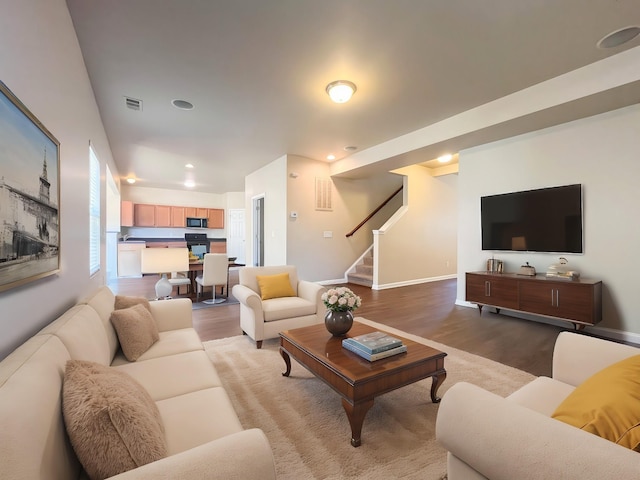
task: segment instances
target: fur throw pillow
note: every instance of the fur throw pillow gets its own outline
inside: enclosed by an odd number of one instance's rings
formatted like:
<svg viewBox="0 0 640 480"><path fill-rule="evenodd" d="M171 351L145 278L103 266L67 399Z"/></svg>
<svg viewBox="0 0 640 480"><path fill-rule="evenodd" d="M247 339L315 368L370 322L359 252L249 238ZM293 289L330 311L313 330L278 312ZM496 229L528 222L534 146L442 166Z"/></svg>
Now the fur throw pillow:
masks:
<svg viewBox="0 0 640 480"><path fill-rule="evenodd" d="M130 376L114 368L87 361L71 360L66 363L63 388L63 416L68 435L75 452L89 477L93 480L101 480L166 457L167 451L164 429L158 408L146 390Z"/></svg>

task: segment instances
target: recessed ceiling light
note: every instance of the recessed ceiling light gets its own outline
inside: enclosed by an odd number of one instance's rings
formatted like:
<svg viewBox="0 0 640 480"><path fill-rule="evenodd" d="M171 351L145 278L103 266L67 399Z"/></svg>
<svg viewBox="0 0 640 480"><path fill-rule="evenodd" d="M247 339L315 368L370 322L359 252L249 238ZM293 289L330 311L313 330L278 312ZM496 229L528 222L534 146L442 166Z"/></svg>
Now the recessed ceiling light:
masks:
<svg viewBox="0 0 640 480"><path fill-rule="evenodd" d="M330 154L326 156L327 160L335 160L336 157L334 156L336 155Z"/></svg>
<svg viewBox="0 0 640 480"><path fill-rule="evenodd" d="M356 146L345 146L344 149L346 151L353 151L357 150L358 147Z"/></svg>
<svg viewBox="0 0 640 480"><path fill-rule="evenodd" d="M172 104L177 108L183 110L190 110L194 108L193 104L187 101L178 99L174 99L173 101L172 99Z"/></svg>
<svg viewBox="0 0 640 480"><path fill-rule="evenodd" d="M191 180L187 180L184 182L184 186L188 188L191 188L195 187L195 182Z"/></svg>
<svg viewBox="0 0 640 480"><path fill-rule="evenodd" d="M446 154L437 158L437 160L441 163L445 163L449 162L452 158L453 156L450 154Z"/></svg>
<svg viewBox="0 0 640 480"><path fill-rule="evenodd" d="M186 168L193 169L194 167L194 165L189 163L185 165Z"/></svg>
<svg viewBox="0 0 640 480"><path fill-rule="evenodd" d="M597 47L603 49L616 47L626 43L630 41L640 34L640 26L628 26L612 32L608 34L599 41L597 43Z"/></svg>
<svg viewBox="0 0 640 480"><path fill-rule="evenodd" d="M327 85L326 90L332 101L336 103L344 103L350 100L350 99L357 89L356 85L352 82L345 80L338 80L331 83Z"/></svg>
<svg viewBox="0 0 640 480"><path fill-rule="evenodd" d="M126 179L127 183L132 184L136 183L136 179L134 178L128 178Z"/></svg>

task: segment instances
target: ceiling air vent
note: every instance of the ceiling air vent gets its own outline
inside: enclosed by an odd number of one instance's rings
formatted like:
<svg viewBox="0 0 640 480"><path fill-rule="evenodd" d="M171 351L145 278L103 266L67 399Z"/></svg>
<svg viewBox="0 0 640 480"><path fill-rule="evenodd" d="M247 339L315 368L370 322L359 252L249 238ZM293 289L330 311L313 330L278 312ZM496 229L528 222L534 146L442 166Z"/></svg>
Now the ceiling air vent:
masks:
<svg viewBox="0 0 640 480"><path fill-rule="evenodd" d="M142 101L140 100L129 97L124 97L125 99L125 103L126 107L132 110L139 111L143 110L142 109Z"/></svg>

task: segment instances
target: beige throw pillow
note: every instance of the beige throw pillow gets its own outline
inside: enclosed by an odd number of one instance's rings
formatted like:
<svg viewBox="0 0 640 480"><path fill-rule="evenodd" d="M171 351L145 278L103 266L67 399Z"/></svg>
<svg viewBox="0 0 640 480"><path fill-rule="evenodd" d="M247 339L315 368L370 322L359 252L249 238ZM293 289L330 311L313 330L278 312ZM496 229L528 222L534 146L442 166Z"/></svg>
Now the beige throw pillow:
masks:
<svg viewBox="0 0 640 480"><path fill-rule="evenodd" d="M135 361L153 345L159 338L157 326L150 312L141 304L138 304L128 308L119 310L114 310L111 315L110 319L116 331L120 345L126 358L130 361Z"/></svg>
<svg viewBox="0 0 640 480"><path fill-rule="evenodd" d="M70 360L66 365L63 388L63 415L66 428L72 445L80 462L92 480L101 480L163 458L167 456L167 449L163 426L157 406L143 387L127 374L110 367L88 361Z"/></svg>
<svg viewBox="0 0 640 480"><path fill-rule="evenodd" d="M150 313L151 311L149 302L145 297L130 296L116 295L115 300L114 310L124 309L140 304L144 306Z"/></svg>

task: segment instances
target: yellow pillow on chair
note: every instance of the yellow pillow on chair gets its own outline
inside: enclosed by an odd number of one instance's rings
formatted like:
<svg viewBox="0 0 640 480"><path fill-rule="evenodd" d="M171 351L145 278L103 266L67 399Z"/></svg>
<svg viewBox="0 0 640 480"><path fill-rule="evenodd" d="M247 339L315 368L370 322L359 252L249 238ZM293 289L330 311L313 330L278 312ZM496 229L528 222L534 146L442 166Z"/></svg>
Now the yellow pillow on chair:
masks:
<svg viewBox="0 0 640 480"><path fill-rule="evenodd" d="M265 300L273 298L297 296L291 285L288 273L282 273L278 274L263 276L256 276L257 281L260 289L261 299Z"/></svg>
<svg viewBox="0 0 640 480"><path fill-rule="evenodd" d="M593 375L575 389L557 408L551 417L599 436L620 445L636 451L640 451L640 354L616 363Z"/></svg>

